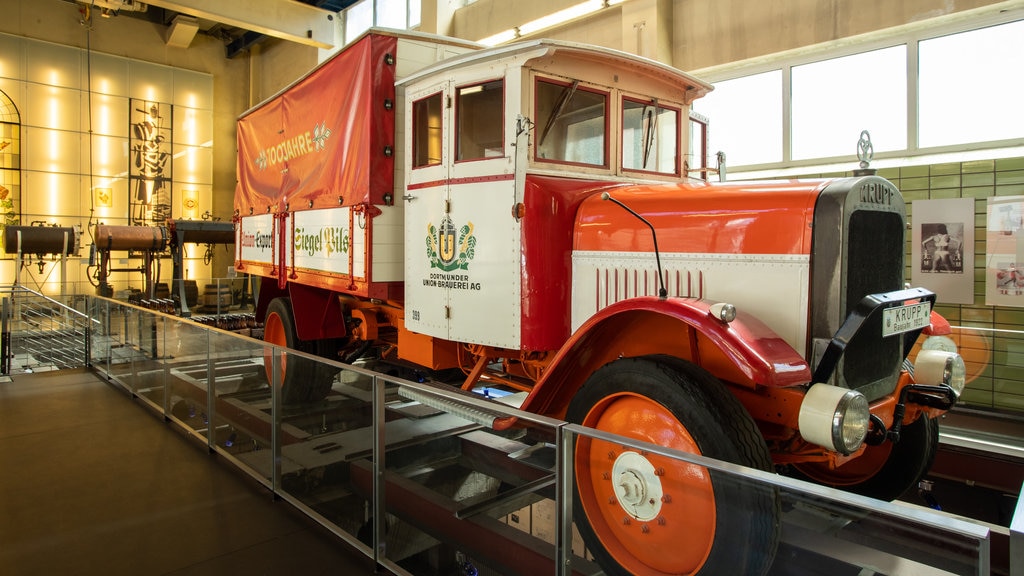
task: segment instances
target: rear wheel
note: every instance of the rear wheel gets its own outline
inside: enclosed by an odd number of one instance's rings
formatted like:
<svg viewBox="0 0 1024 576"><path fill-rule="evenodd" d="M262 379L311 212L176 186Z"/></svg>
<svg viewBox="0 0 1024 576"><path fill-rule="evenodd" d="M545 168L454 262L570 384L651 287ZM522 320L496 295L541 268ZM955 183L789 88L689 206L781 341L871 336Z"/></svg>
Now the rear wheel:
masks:
<svg viewBox="0 0 1024 576"><path fill-rule="evenodd" d="M281 357L280 366L281 397L284 404L294 404L319 401L324 398L330 390L336 370L330 367L309 359L292 355ZM264 327L264 340L273 344L312 354L322 352L316 341L303 341L298 338L290 298L279 297L272 300L268 306ZM266 354L264 363L268 381L273 382L270 354Z"/></svg>
<svg viewBox="0 0 1024 576"><path fill-rule="evenodd" d="M778 540L778 499L774 489L756 485L727 474L598 440L580 437L574 455L575 481L574 518L586 543L607 573L640 575L695 574L762 574L771 566ZM671 448L765 470L772 470L770 455L752 419L722 384L703 370L674 358L660 356L617 360L596 371L574 397L567 412L567 419L585 426Z"/></svg>
<svg viewBox="0 0 1024 576"><path fill-rule="evenodd" d="M835 469L830 469L823 463L807 463L794 465L795 473L790 474L796 477L878 499L890 501L896 499L909 489L916 486L920 480L929 470L937 452L938 440L938 424L936 420L923 415L914 422L902 427L899 442L893 443L888 441L876 446L867 446L863 455Z"/></svg>

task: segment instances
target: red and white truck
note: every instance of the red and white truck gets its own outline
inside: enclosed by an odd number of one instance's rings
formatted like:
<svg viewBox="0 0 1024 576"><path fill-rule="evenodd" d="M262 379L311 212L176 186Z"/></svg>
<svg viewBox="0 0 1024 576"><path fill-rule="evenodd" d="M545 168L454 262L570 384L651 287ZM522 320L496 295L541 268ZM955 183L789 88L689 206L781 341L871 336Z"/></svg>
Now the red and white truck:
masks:
<svg viewBox="0 0 1024 576"><path fill-rule="evenodd" d="M955 352L930 350L905 363L911 347L933 318L934 293L904 286L905 205L895 185L874 175L813 181L709 182L706 178L706 124L690 115L691 104L713 87L670 66L612 50L558 41L536 40L488 49L431 36L374 29L283 91L243 115L238 122L238 184L235 205L237 271L261 277L257 310L267 341L347 362L368 355L428 373L460 374L466 391L483 384L519 391L522 409L646 441L766 470L781 469L823 483L890 500L917 483L929 466L937 448L937 416L954 404L964 384L963 362ZM581 440L575 449L575 518L587 545L609 574L759 574L771 564L779 532L774 494L745 488L711 471L594 440ZM316 402L330 391L333 372L294 360L283 369L283 392L286 402Z"/></svg>

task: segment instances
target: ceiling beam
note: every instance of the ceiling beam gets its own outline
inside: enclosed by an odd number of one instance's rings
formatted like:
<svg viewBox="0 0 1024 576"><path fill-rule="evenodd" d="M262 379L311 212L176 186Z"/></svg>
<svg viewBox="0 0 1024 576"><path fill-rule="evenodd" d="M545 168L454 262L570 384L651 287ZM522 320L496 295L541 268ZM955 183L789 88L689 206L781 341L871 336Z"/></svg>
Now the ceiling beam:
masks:
<svg viewBox="0 0 1024 576"><path fill-rule="evenodd" d="M333 20L335 13L300 2L286 0L146 0L150 5L287 40L324 49L332 49L334 41Z"/></svg>

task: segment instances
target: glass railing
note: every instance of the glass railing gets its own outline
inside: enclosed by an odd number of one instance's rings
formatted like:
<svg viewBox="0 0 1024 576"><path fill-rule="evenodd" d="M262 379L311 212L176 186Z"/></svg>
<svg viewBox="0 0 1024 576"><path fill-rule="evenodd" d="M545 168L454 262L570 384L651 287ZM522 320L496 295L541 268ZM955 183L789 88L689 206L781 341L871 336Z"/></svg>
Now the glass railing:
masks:
<svg viewBox="0 0 1024 576"><path fill-rule="evenodd" d="M796 566L801 574L989 574L989 527L913 504L882 502L776 475L628 439L515 410L502 402L422 381L424 374L388 365L347 365L323 360L189 320L113 300L94 297L88 310L100 328L93 330L91 352L95 368L341 538L394 573L415 574L444 570L454 573L594 574L611 560L636 573L640 568L685 571L687 561L712 573L739 573L769 568L774 575ZM607 479L584 458L604 455L616 463Z"/></svg>

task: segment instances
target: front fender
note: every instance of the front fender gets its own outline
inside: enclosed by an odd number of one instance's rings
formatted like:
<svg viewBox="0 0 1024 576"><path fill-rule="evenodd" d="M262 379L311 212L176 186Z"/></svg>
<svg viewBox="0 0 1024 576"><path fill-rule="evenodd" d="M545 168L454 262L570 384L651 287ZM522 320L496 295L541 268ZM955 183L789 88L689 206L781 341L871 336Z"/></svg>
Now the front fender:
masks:
<svg viewBox="0 0 1024 576"><path fill-rule="evenodd" d="M601 310L580 327L563 347L523 404L523 410L559 417L563 415L570 399L592 372L617 358L664 354L684 359L700 366L722 380L751 388L759 386L782 387L808 383L811 378L811 370L805 359L778 335L754 316L738 311L736 319L726 324L709 313L714 301L686 298L639 297L618 302Z"/></svg>

